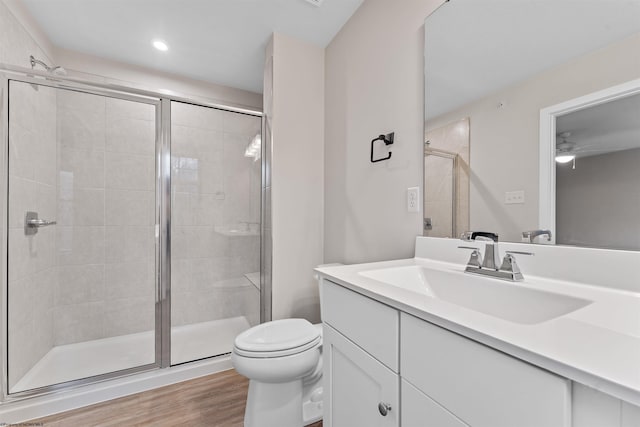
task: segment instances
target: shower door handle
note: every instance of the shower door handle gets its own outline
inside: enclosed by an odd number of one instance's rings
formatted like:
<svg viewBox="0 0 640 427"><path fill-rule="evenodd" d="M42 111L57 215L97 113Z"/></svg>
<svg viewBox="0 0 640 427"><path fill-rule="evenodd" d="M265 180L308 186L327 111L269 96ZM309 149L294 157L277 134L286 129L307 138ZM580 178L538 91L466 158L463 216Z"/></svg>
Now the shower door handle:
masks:
<svg viewBox="0 0 640 427"><path fill-rule="evenodd" d="M27 212L25 216L25 234L30 235L37 234L38 228L54 225L58 222L55 221L51 221L38 218L38 212Z"/></svg>
<svg viewBox="0 0 640 427"><path fill-rule="evenodd" d="M37 227L35 228L43 227L51 225L54 225L58 222L54 221L50 221L41 219L32 219L26 224L31 227Z"/></svg>

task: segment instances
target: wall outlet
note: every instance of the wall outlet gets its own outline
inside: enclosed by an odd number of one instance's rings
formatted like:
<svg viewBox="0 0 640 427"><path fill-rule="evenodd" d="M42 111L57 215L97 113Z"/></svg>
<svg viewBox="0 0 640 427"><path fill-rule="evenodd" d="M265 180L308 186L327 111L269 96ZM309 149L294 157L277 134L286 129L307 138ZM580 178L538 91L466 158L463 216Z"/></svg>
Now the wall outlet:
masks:
<svg viewBox="0 0 640 427"><path fill-rule="evenodd" d="M523 190L521 190L517 191L505 192L505 198L504 203L507 204L524 204L525 202L525 194Z"/></svg>
<svg viewBox="0 0 640 427"><path fill-rule="evenodd" d="M407 212L420 212L419 191L419 187L411 187L407 189Z"/></svg>

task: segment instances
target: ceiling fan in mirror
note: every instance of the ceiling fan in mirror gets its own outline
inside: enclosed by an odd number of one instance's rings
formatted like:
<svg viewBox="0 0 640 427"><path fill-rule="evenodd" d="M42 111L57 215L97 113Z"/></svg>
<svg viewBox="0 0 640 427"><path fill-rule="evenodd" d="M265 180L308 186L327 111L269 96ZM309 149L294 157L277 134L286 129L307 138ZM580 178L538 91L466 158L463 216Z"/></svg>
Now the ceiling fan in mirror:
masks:
<svg viewBox="0 0 640 427"><path fill-rule="evenodd" d="M556 163L565 164L573 161L572 169L575 169L576 165L576 156L580 155L583 156L596 154L602 150L592 144L590 145L582 145L575 141L570 140L571 132L566 131L556 134L556 154L555 159Z"/></svg>

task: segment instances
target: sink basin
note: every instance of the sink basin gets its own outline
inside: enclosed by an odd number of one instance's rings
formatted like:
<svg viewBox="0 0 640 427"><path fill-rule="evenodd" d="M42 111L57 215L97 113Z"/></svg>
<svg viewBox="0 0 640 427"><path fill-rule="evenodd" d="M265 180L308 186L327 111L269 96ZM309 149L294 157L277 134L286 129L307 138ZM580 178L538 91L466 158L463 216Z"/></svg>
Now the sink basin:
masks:
<svg viewBox="0 0 640 427"><path fill-rule="evenodd" d="M359 272L362 276L429 297L445 301L463 307L512 322L523 324L536 324L559 317L589 305L592 301L565 295L524 287L520 284L458 272L437 270L419 266L407 266Z"/></svg>

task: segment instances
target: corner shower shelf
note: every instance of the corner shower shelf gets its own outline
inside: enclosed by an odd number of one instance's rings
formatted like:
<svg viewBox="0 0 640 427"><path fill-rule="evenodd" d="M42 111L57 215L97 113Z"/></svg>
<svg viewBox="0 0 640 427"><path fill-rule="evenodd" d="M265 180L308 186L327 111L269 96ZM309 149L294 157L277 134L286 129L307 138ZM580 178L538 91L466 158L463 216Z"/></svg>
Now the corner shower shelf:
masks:
<svg viewBox="0 0 640 427"><path fill-rule="evenodd" d="M215 226L214 231L219 234L230 237L239 237L256 236L260 235L259 231L253 230L241 230L232 226Z"/></svg>

